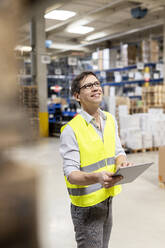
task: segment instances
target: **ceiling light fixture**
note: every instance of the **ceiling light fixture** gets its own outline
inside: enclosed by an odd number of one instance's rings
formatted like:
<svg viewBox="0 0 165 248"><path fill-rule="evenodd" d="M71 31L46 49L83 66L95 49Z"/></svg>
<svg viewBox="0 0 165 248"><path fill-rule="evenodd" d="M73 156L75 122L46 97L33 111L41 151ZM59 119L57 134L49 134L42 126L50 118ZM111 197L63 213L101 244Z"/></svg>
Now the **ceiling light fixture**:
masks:
<svg viewBox="0 0 165 248"><path fill-rule="evenodd" d="M68 27L67 32L71 33L80 34L85 34L93 31L95 29L93 27L85 26L73 26L75 25Z"/></svg>
<svg viewBox="0 0 165 248"><path fill-rule="evenodd" d="M27 52L31 52L32 51L32 47L31 46L27 46L17 45L15 48L16 51Z"/></svg>
<svg viewBox="0 0 165 248"><path fill-rule="evenodd" d="M101 38L107 35L109 35L105 32L100 32L90 35L88 37L87 36L85 40L88 41L89 41Z"/></svg>
<svg viewBox="0 0 165 248"><path fill-rule="evenodd" d="M59 20L63 21L68 19L76 15L76 13L72 11L60 10L54 10L52 11L51 11L45 14L44 17L46 19L50 19Z"/></svg>
<svg viewBox="0 0 165 248"><path fill-rule="evenodd" d="M93 20L90 18L83 18L85 19L80 19L80 20L73 22L75 23L71 25L78 26L82 26L86 25Z"/></svg>
<svg viewBox="0 0 165 248"><path fill-rule="evenodd" d="M52 43L50 47L48 48L53 49L57 49L72 50L84 50L84 48L82 48L77 45L66 44L58 43Z"/></svg>

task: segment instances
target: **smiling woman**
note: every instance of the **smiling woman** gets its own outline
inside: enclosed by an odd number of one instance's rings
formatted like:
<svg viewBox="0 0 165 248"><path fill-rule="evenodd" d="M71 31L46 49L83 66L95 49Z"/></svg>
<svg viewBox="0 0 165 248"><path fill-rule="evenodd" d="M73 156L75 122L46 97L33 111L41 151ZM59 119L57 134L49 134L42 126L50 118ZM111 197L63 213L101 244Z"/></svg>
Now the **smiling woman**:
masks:
<svg viewBox="0 0 165 248"><path fill-rule="evenodd" d="M71 214L76 234L77 247L88 247L107 248L110 236L112 224L112 197L120 193L121 189L120 185L116 186L114 185L122 179L118 176L117 178L112 176L118 165L120 165L126 161L126 156L121 146L118 134L118 129L114 118L111 114L100 109L100 104L102 100L102 89L99 81L94 73L89 71L85 71L79 75L73 80L71 88L72 94L81 105L82 109L80 113L77 115L66 125L62 127L61 142L60 150L64 163L64 172L66 183L71 201Z"/></svg>

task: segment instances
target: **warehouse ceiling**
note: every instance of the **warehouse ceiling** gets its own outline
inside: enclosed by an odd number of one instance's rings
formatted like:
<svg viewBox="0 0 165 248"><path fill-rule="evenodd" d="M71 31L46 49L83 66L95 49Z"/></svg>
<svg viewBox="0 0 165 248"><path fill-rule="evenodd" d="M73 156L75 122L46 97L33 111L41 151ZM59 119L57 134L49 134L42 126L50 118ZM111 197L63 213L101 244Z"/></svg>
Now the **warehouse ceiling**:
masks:
<svg viewBox="0 0 165 248"><path fill-rule="evenodd" d="M64 21L48 19L45 19L45 23L46 39L50 41L49 51L54 55L59 54L66 53L70 54L77 51L80 52L86 52L91 51L97 47L104 46L110 47L116 39L125 42L130 36L138 38L138 34L145 37L145 35L152 36L158 36L163 34L163 23L165 23L165 0L90 0L79 0L57 1L50 0L45 2L45 14L53 10L61 10L74 11L76 14L72 17ZM80 34L68 32L70 28L76 29L76 28L81 26L92 27L94 31L84 34ZM21 30L22 40L23 42L28 41L29 35L29 26L25 25ZM135 19L131 13L131 10L136 8L144 13L146 10L146 14L142 19L136 11L137 17Z"/></svg>

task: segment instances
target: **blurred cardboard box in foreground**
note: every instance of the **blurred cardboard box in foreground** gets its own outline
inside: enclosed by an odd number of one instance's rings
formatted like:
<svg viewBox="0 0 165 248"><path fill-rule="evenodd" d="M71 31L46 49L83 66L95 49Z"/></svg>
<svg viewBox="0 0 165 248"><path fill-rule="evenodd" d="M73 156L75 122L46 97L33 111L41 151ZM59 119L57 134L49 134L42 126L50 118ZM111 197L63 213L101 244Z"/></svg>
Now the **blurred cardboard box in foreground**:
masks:
<svg viewBox="0 0 165 248"><path fill-rule="evenodd" d="M165 183L165 146L161 146L160 148L159 146L159 181L163 183Z"/></svg>

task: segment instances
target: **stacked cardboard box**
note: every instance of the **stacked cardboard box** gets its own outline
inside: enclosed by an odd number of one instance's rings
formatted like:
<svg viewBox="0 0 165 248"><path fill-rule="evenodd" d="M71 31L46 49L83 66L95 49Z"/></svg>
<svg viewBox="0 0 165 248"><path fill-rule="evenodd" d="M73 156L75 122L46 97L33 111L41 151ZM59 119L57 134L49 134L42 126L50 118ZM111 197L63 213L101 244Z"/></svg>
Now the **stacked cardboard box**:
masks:
<svg viewBox="0 0 165 248"><path fill-rule="evenodd" d="M150 40L150 62L155 62L155 63L159 61L159 45L157 40Z"/></svg>
<svg viewBox="0 0 165 248"><path fill-rule="evenodd" d="M0 241L1 247L9 248L14 247L40 248L38 240L38 211L37 207L38 199L38 186L39 173L35 170L33 168L31 164L25 165L26 162L24 160L23 164L10 161L8 154L7 163L4 159L1 159L0 189L0 208L1 212L0 217Z"/></svg>
<svg viewBox="0 0 165 248"><path fill-rule="evenodd" d="M38 97L37 86L20 86L20 101L23 105L24 106L29 110L30 113L31 111L31 116L33 117L37 117L38 115Z"/></svg>
<svg viewBox="0 0 165 248"><path fill-rule="evenodd" d="M98 68L99 70L103 70L103 50L99 50L98 53Z"/></svg>
<svg viewBox="0 0 165 248"><path fill-rule="evenodd" d="M127 66L128 66L128 44L125 44L121 46L121 57L122 63L124 67Z"/></svg>
<svg viewBox="0 0 165 248"><path fill-rule="evenodd" d="M128 56L128 65L136 64L137 49L137 46L135 45L128 45L128 52L127 50Z"/></svg>
<svg viewBox="0 0 165 248"><path fill-rule="evenodd" d="M129 97L116 96L116 106L118 107L120 105L126 105L128 108L129 111L130 107L130 101Z"/></svg>
<svg viewBox="0 0 165 248"><path fill-rule="evenodd" d="M150 45L149 40L145 39L147 40L142 40L141 45L142 59L142 60L144 63L148 63L150 59Z"/></svg>
<svg viewBox="0 0 165 248"><path fill-rule="evenodd" d="M144 39L146 40L142 40L141 45L142 61L145 63L151 62L155 62L155 63L159 61L159 42L156 40L148 39Z"/></svg>
<svg viewBox="0 0 165 248"><path fill-rule="evenodd" d="M38 93L37 86L20 86L20 95L19 93L20 99L20 103L25 109L30 119L30 122L36 134L38 134L39 128L39 110Z"/></svg>
<svg viewBox="0 0 165 248"><path fill-rule="evenodd" d="M165 85L157 85L155 86L143 87L142 92L142 98L146 105L146 106L151 107L163 107L163 106L165 102Z"/></svg>
<svg viewBox="0 0 165 248"><path fill-rule="evenodd" d="M139 113L144 113L148 111L148 107L146 106L144 101L142 100L135 99L131 99L130 102L130 114Z"/></svg>
<svg viewBox="0 0 165 248"><path fill-rule="evenodd" d="M117 49L110 49L110 68L116 68L117 64Z"/></svg>
<svg viewBox="0 0 165 248"><path fill-rule="evenodd" d="M165 161L164 163L165 159L165 146L163 146L159 148L159 182L164 184L165 187Z"/></svg>
<svg viewBox="0 0 165 248"><path fill-rule="evenodd" d="M110 87L111 86L107 85L103 87L104 96L107 97L110 95Z"/></svg>

